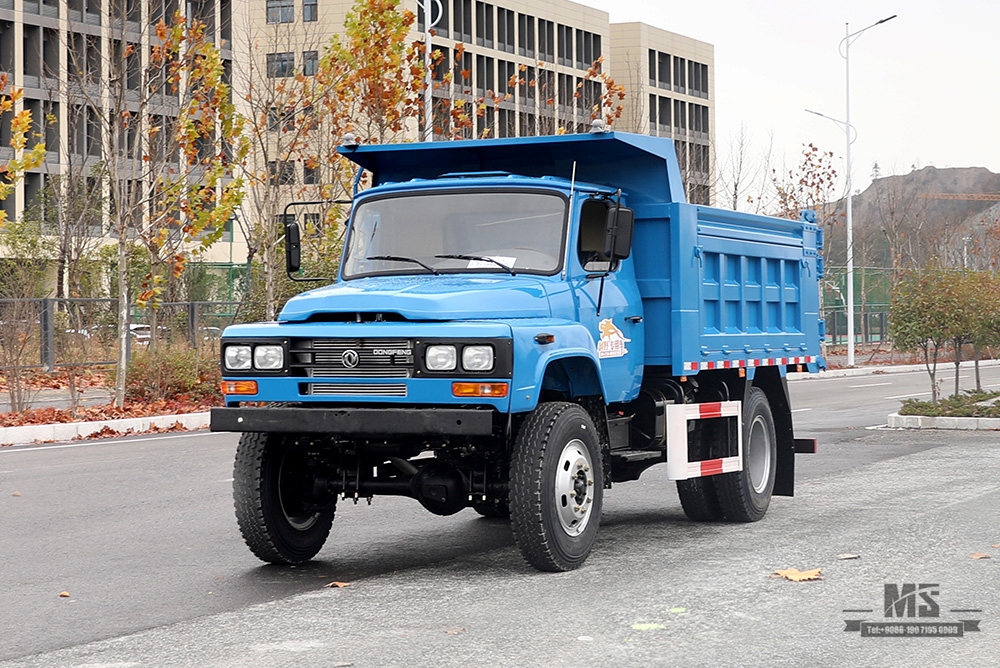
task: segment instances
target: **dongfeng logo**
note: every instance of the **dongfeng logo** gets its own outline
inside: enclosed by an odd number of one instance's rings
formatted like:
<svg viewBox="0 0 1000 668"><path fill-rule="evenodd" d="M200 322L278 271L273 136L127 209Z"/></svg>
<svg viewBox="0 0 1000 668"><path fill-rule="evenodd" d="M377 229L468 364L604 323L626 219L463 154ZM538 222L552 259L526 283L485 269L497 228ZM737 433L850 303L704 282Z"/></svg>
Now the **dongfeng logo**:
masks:
<svg viewBox="0 0 1000 668"><path fill-rule="evenodd" d="M354 368L358 366L360 360L358 352L352 349L350 349L343 352L341 359L344 366L348 368Z"/></svg>

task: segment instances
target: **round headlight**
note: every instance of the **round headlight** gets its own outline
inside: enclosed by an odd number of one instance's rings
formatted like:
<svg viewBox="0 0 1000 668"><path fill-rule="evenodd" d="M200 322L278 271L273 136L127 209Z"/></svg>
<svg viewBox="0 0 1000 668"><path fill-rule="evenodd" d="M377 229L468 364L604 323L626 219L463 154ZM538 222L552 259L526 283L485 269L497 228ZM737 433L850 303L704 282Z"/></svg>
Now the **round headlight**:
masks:
<svg viewBox="0 0 1000 668"><path fill-rule="evenodd" d="M264 370L274 370L283 368L283 348L279 345L259 345L254 348L254 365L257 369Z"/></svg>
<svg viewBox="0 0 1000 668"><path fill-rule="evenodd" d="M224 356L224 360L226 369L231 370L245 370L250 369L252 356L251 351L251 347L246 345L230 345L225 347Z"/></svg>
<svg viewBox="0 0 1000 668"><path fill-rule="evenodd" d="M464 370L469 371L487 371L492 370L494 363L494 354L492 346L486 345L473 345L464 347L462 357L462 365Z"/></svg>
<svg viewBox="0 0 1000 668"><path fill-rule="evenodd" d="M457 361L457 355L456 348L451 345L433 345L427 347L425 355L425 362L426 366L429 371L450 371L456 369Z"/></svg>

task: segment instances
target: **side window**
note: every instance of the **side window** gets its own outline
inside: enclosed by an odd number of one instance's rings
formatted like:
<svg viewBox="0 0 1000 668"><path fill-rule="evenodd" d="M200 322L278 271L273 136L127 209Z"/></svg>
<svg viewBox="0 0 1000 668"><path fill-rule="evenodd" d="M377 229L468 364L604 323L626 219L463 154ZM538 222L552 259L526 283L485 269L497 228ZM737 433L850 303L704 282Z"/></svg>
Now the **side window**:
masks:
<svg viewBox="0 0 1000 668"><path fill-rule="evenodd" d="M611 266L610 259L604 254L607 210L604 202L591 200L584 203L581 212L580 229L578 247L579 262L586 271L597 272L605 272L610 270Z"/></svg>

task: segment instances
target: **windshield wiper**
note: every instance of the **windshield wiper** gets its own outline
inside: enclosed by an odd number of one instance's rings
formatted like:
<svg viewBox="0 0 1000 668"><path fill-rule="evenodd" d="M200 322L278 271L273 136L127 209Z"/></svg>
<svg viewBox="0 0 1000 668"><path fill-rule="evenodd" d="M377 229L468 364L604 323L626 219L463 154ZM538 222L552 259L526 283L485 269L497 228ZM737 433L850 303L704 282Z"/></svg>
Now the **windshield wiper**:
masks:
<svg viewBox="0 0 1000 668"><path fill-rule="evenodd" d="M434 275L438 275L441 273L429 265L417 259L403 256L385 255L377 255L375 256L369 256L364 259L369 260L378 260L415 263L426 269Z"/></svg>
<svg viewBox="0 0 1000 668"><path fill-rule="evenodd" d="M500 267L509 273L511 276L515 276L516 274L513 268L500 262L493 258L485 256L458 254L441 254L433 256L436 258L447 259L458 259L490 262Z"/></svg>

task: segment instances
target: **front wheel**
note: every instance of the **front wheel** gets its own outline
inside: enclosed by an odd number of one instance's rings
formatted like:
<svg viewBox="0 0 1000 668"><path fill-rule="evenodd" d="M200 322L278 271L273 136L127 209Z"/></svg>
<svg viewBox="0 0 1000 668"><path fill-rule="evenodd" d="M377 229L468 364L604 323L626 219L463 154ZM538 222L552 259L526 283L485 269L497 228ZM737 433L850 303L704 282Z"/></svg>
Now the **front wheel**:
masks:
<svg viewBox="0 0 1000 668"><path fill-rule="evenodd" d="M296 446L294 438L262 433L243 433L236 454L233 485L235 510L241 534L252 553L263 561L282 564L295 564L308 561L320 551L330 532L336 508L336 497L332 495L315 496L314 474L309 452L304 448Z"/></svg>
<svg viewBox="0 0 1000 668"><path fill-rule="evenodd" d="M587 412L578 405L564 402L553 402L540 405L523 423L518 433L511 463L509 502L512 528L515 541L526 560L539 570L557 572L578 568L587 558L596 540L603 500L603 468L597 432Z"/></svg>
<svg viewBox="0 0 1000 668"><path fill-rule="evenodd" d="M775 427L771 410L765 393L758 388L752 388L743 408L743 471L716 476L716 488L720 505L727 519L742 522L759 521L766 513L772 494L775 478L777 456Z"/></svg>

